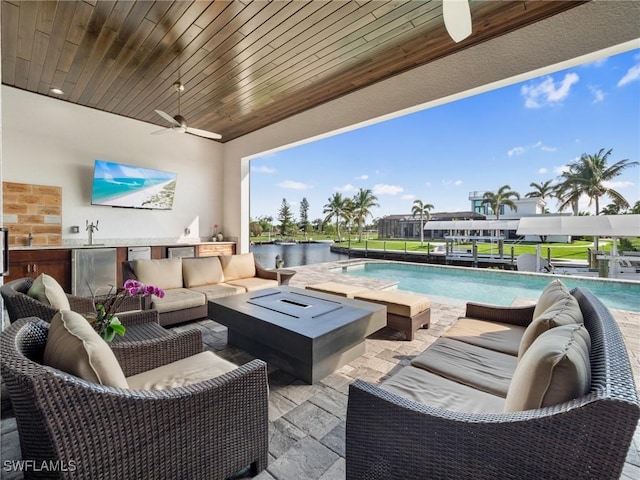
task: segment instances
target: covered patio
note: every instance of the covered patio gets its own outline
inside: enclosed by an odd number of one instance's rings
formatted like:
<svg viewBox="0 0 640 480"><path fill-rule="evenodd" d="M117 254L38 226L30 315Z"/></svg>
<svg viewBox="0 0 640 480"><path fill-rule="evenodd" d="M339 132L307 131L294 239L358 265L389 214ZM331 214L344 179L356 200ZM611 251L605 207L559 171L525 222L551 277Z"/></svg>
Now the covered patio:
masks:
<svg viewBox="0 0 640 480"><path fill-rule="evenodd" d="M366 339L366 353L315 385L309 385L273 367L269 368L269 467L255 478L262 480L298 480L304 478L311 480L341 480L345 478L344 442L348 384L358 379L376 384L394 373L430 345L446 331L456 319L464 314L464 301L440 299L431 303L432 323L429 329L417 331L413 342L404 341L402 333L386 328ZM243 364L254 358L237 348L228 346L226 328L210 320L172 328L177 331L196 328L202 330L206 348L236 364ZM612 310L626 340L636 383L640 384L640 353L636 347L640 340L638 333L640 313L618 310ZM294 268L297 272L289 285L299 287L324 281L344 281L343 274L330 272L332 268L344 266L355 261L342 261ZM18 435L12 415L2 415L2 458L6 461L20 458ZM640 426L627 456L622 480L636 479L640 474ZM351 283L369 288L390 288L388 282L352 276ZM2 479L21 479L22 474L2 472ZM529 304L531 299L519 299L516 304Z"/></svg>

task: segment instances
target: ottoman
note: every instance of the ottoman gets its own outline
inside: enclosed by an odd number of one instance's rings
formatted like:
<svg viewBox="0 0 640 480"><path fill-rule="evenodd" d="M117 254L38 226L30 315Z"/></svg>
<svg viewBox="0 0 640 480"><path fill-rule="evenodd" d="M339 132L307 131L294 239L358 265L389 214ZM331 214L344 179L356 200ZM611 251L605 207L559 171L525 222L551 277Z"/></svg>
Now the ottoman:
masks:
<svg viewBox="0 0 640 480"><path fill-rule="evenodd" d="M420 328L428 328L430 323L430 300L425 296L404 292L396 291L374 290L369 290L355 294L354 299L367 301L376 303L386 305L387 309L387 326L405 333L406 340L412 341L414 337L414 333Z"/></svg>
<svg viewBox="0 0 640 480"><path fill-rule="evenodd" d="M369 290L365 287L358 286L333 282L326 282L312 285L308 285L304 288L311 290L337 295L348 298L353 299L356 294L368 292Z"/></svg>

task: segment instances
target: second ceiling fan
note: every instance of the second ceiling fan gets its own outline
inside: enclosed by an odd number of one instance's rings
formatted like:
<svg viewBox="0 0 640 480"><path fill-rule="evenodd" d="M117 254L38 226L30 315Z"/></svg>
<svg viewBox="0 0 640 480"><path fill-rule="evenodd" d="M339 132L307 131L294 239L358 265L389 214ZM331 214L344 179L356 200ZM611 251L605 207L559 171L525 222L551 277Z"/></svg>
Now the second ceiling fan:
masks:
<svg viewBox="0 0 640 480"><path fill-rule="evenodd" d="M171 126L167 128L157 131L151 133L155 135L170 131L174 131L180 133L186 133L205 138L217 140L223 137L219 134L191 127L188 126L185 118L180 115L180 95L183 90L184 92L184 86L180 81L172 85L178 94L178 113L176 116L172 116L161 110L155 110L156 113L169 122Z"/></svg>

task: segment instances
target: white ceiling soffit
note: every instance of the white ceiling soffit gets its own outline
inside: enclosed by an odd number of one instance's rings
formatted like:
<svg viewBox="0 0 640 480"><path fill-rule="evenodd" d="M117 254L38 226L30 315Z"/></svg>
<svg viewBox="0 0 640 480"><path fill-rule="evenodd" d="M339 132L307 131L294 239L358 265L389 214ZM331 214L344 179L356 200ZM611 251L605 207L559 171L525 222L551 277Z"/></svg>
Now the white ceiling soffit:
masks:
<svg viewBox="0 0 640 480"><path fill-rule="evenodd" d="M526 217L521 219L517 231L517 235L576 235L622 237L635 237L640 236L640 215L599 215L597 216L578 216L562 217L554 216Z"/></svg>

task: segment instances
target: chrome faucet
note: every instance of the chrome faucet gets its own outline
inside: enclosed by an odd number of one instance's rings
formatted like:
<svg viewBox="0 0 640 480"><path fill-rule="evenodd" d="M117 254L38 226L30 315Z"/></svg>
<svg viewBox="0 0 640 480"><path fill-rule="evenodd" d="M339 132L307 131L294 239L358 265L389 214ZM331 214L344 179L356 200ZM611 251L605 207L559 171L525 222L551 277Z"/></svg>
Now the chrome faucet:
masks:
<svg viewBox="0 0 640 480"><path fill-rule="evenodd" d="M88 220L86 220L86 229L88 232L88 245L93 245L93 235L94 231L98 231L98 226L99 220L96 220L95 225L93 223L89 224Z"/></svg>

